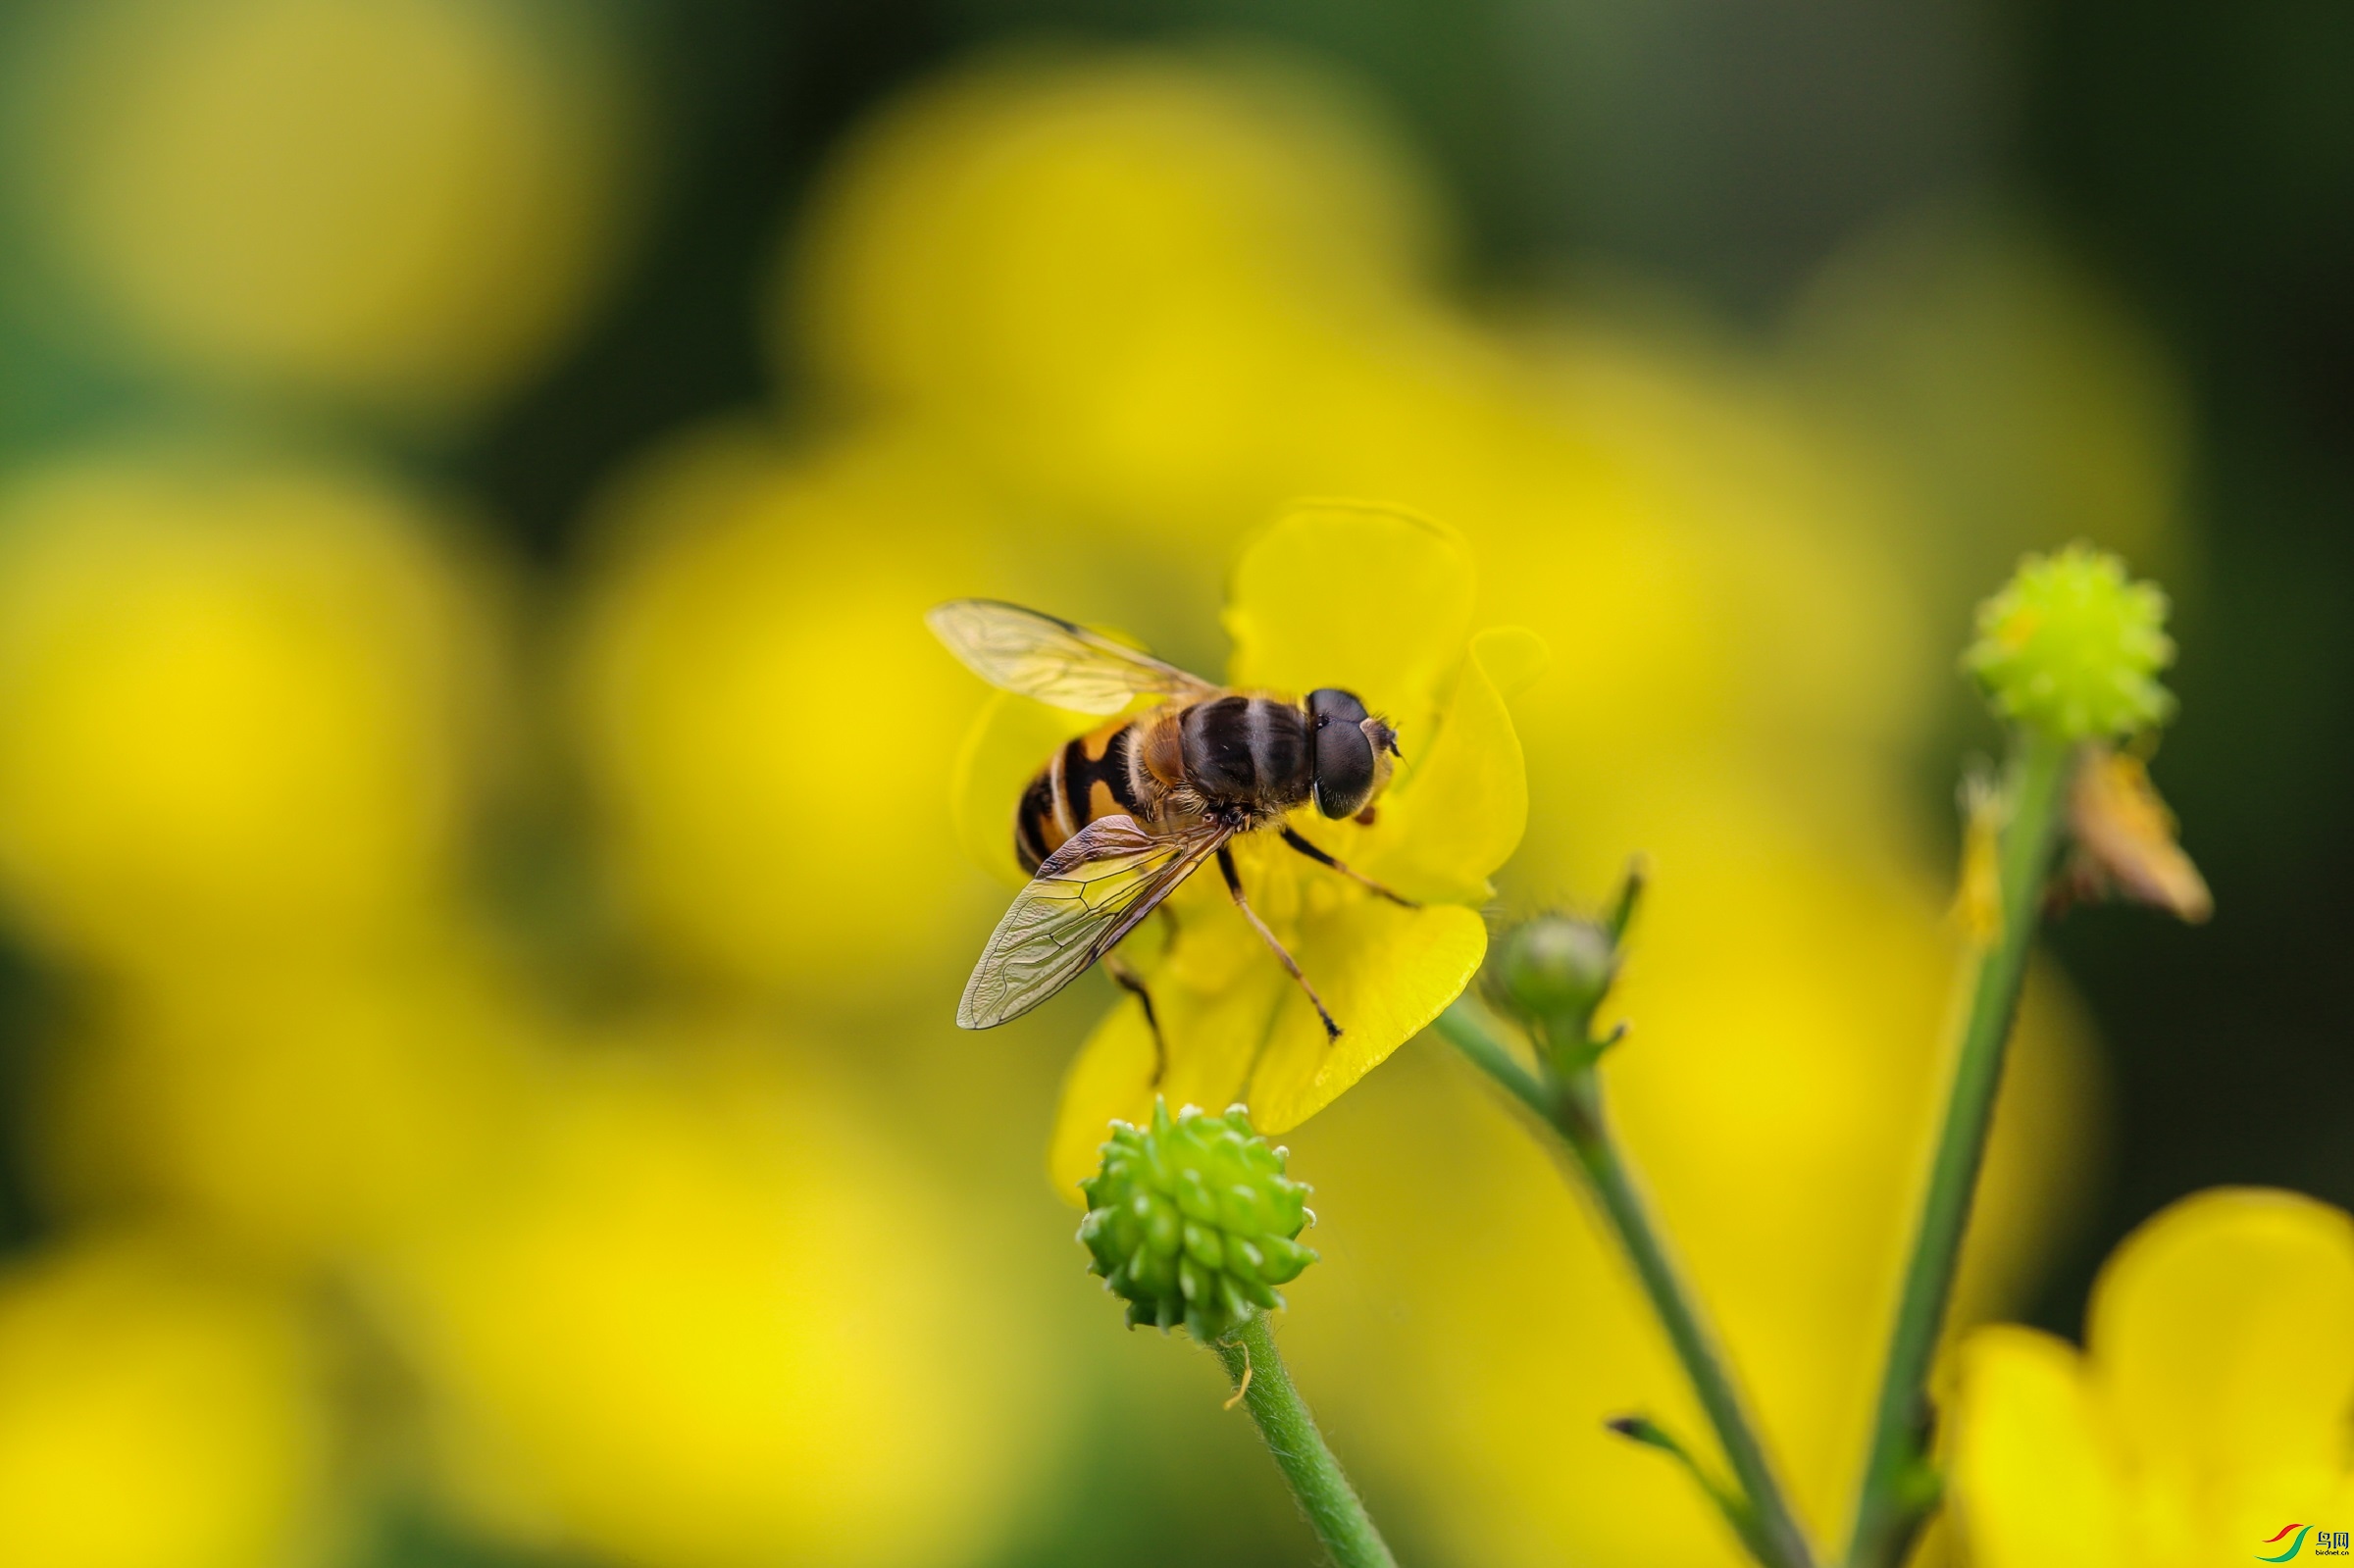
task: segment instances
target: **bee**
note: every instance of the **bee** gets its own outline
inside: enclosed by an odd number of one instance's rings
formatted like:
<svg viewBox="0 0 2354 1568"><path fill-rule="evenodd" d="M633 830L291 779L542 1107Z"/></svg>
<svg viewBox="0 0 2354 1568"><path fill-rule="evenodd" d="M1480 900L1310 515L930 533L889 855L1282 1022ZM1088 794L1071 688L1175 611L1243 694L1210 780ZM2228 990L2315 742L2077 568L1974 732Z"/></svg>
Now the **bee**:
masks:
<svg viewBox="0 0 2354 1568"><path fill-rule="evenodd" d="M1111 951L1203 864L1215 859L1232 900L1307 997L1332 1040L1344 1032L1281 940L1250 905L1230 849L1234 837L1271 830L1300 854L1407 908L1413 903L1344 864L1287 826L1289 812L1311 803L1327 819L1368 822L1401 755L1395 729L1350 691L1327 686L1297 702L1268 692L1230 690L1064 620L999 601L967 598L941 605L926 616L930 628L960 660L993 685L1068 710L1116 715L1140 695L1163 700L1064 743L1024 788L1012 827L1016 858L1031 878L992 934L963 992L956 1022L968 1030L996 1027L1038 1007L1097 962L1141 1000L1165 1068L1166 1054L1150 991Z"/></svg>

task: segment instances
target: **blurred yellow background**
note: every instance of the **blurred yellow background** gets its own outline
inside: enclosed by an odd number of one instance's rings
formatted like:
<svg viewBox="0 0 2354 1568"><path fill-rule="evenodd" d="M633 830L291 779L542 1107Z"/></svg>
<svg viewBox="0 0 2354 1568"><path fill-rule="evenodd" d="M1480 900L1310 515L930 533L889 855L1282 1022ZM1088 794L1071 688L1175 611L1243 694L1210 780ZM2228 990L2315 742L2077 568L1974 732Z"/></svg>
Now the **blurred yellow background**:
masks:
<svg viewBox="0 0 2354 1568"><path fill-rule="evenodd" d="M0 906L33 992L14 1132L28 1225L0 1281L0 1559L18 1568L295 1568L538 1562L662 1568L1302 1560L1307 1548L1203 1355L1117 1330L1043 1174L1058 1073L1108 995L1100 981L999 1035L958 1036L952 1002L1003 894L955 839L948 779L983 691L924 632L929 604L986 594L1133 631L1197 669L1223 667L1215 614L1236 542L1295 495L1350 495L1413 507L1461 530L1479 559L1479 621L1535 628L1554 662L1515 702L1532 810L1504 907L1595 902L1637 850L1656 874L1618 1011L1635 1029L1607 1071L1631 1148L1724 1327L1814 1532L1838 1534L1936 1085L1957 941L1945 922L1950 826L1921 809L1917 768L1951 769L1950 668L1968 605L2021 547L2083 531L2159 573L2180 563L2186 413L2164 351L2027 215L1966 196L1862 228L1766 332L1729 332L1673 290L1539 290L1474 311L1449 283L1450 201L1353 91L1298 59L1239 46L982 50L864 107L774 227L764 275L724 303L772 394L687 413L610 452L563 551L524 538L448 457L592 338L639 256L663 250L653 27L634 9L525 0L83 0L9 17L4 287L40 345L8 393L66 359L139 393L8 445L0 484ZM1324 1221L1283 1333L1343 1454L1415 1561L1697 1568L1738 1559L1683 1477L1599 1425L1630 1407L1700 1425L1617 1261L1543 1154L1427 1039L1290 1138ZM2091 1027L2052 972L2036 981L1970 1262L1969 1318L2019 1310L2077 1220L2103 1132Z"/></svg>

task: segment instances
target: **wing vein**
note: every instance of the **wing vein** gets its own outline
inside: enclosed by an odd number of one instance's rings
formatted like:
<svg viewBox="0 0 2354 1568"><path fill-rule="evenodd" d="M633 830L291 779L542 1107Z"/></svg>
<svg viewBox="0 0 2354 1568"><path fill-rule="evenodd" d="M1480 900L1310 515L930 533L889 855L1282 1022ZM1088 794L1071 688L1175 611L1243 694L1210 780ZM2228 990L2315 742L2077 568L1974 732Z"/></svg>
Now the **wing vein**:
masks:
<svg viewBox="0 0 2354 1568"><path fill-rule="evenodd" d="M960 1027L993 1028L1030 1011L1068 985L1120 940L1234 835L1231 828L1203 821L1164 835L1148 832L1126 815L1114 815L1094 821L1046 859L1003 916L991 936L966 986L957 1016Z"/></svg>
<svg viewBox="0 0 2354 1568"><path fill-rule="evenodd" d="M938 605L925 618L932 631L958 659L994 685L1066 709L1100 715L1115 714L1138 695L1203 696L1217 688L1183 670L1074 624L1002 601L966 598Z"/></svg>

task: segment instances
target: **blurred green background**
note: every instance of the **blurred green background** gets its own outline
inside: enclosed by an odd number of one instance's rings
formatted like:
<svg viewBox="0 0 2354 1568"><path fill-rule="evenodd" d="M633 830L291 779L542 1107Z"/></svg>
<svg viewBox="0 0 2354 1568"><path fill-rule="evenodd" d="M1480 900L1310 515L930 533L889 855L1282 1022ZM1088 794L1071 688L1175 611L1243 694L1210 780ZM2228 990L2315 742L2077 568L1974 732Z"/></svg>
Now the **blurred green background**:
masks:
<svg viewBox="0 0 2354 1568"><path fill-rule="evenodd" d="M1659 873L1622 1003L1638 1032L1610 1069L1631 1141L1714 1298L1817 1532L1837 1530L1928 1115L1948 992L1956 761L1996 741L1952 669L1971 605L2023 550L2088 535L2174 590L2183 712L2154 765L2220 906L2197 932L2134 911L2078 912L2053 934L2003 1113L1965 1308L2074 1332L2093 1265L2132 1224L2203 1185L2273 1182L2351 1204L2345 728L2354 670L2354 13L2328 4L1378 0L738 4L733 0L18 0L0 11L0 1561L28 1568L352 1568L1294 1562L1312 1548L1204 1355L1116 1328L1042 1169L1059 1073L1111 992L1097 982L999 1035L957 1036L952 1000L1002 895L949 831L949 774L981 690L922 634L925 604L980 592L1121 627L1214 674L1221 575L1240 537L1301 493L1414 505L1462 530L1484 571L1482 618L1537 628L1556 662L1514 712L1529 752L1532 823L1502 906L1598 900L1634 850ZM1733 1547L1673 1474L1598 1427L1634 1404L1693 1423L1613 1258L1499 1107L1424 1040L1290 1139L1325 1221L1285 1331L1304 1384L1406 1556L1420 1563L1729 1564Z"/></svg>

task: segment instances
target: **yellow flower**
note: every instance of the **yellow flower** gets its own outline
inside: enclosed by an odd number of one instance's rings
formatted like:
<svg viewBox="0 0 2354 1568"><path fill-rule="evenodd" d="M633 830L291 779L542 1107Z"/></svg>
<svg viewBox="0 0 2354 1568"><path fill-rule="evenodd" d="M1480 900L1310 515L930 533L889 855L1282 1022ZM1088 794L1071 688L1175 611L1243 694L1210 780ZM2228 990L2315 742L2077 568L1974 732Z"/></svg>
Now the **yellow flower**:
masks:
<svg viewBox="0 0 2354 1568"><path fill-rule="evenodd" d="M1533 677L1545 656L1532 634L1508 629L1469 636L1475 585L1469 555L1453 531L1407 514L1342 502L1297 507L1245 550L1236 570L1225 620L1235 644L1228 677L1233 686L1297 694L1330 684L1353 690L1397 726L1405 758L1370 826L1296 811L1289 826L1348 864L1422 904L1402 909L1261 834L1237 841L1234 856L1254 905L1282 938L1346 1032L1335 1042L1212 876L1198 876L1169 900L1176 932L1153 950L1126 955L1145 973L1168 1046L1159 1091L1173 1103L1247 1104L1261 1131L1283 1132L1314 1114L1432 1020L1467 985L1485 954L1487 880L1518 843L1528 807L1520 747L1502 697ZM1067 1079L1049 1162L1057 1186L1075 1197L1111 1119L1142 1121L1151 1110L1157 1051L1141 1004L1125 999L1092 1034ZM968 746L958 791L965 841L1013 880L1011 829L1019 791L1059 740L1100 722L1001 695L985 712Z"/></svg>
<svg viewBox="0 0 2354 1568"><path fill-rule="evenodd" d="M989 1240L945 1186L824 1073L783 1061L767 1029L673 1015L580 1055L512 1138L511 1170L461 1216L381 1262L373 1294L427 1387L437 1473L454 1502L504 1536L537 1537L649 1568L742 1568L790 1562L883 1568L993 1560L1051 1454L1060 1380L1036 1318L1020 1310L1019 1292L962 1287L987 1273Z"/></svg>
<svg viewBox="0 0 2354 1568"><path fill-rule="evenodd" d="M1863 228L1833 255L1802 292L1784 328L1785 362L1797 383L1885 461L1902 493L1889 497L1884 538L1904 555L1924 596L1919 612L1939 628L1955 625L1990 582L1999 581L2023 553L2077 534L2099 539L2167 581L2188 575L2183 525L2190 419L2186 379L2157 337L2044 228L1997 205L1933 200Z"/></svg>
<svg viewBox="0 0 2354 1568"><path fill-rule="evenodd" d="M18 27L8 49L18 123L9 176L31 222L33 249L77 304L88 304L146 357L208 379L435 413L472 406L530 370L580 318L606 274L624 207L629 121L622 49L584 7L468 5L460 0L101 0L40 9L42 25Z"/></svg>
<svg viewBox="0 0 2354 1568"><path fill-rule="evenodd" d="M286 1300L224 1282L152 1241L94 1239L13 1267L0 1283L0 1560L24 1568L235 1568L303 1561L315 1552L328 1499L329 1412L315 1392L319 1352Z"/></svg>
<svg viewBox="0 0 2354 1568"><path fill-rule="evenodd" d="M1755 806L1689 790L1662 807L1689 818L1685 831L1643 836L1656 868L1623 971L1600 1022L1633 1025L1600 1068L1622 1140L1741 1375L1802 1524L1817 1543L1834 1541L1847 1518L1942 1080L1937 1019L1954 961L1931 891L1794 832ZM1677 1469L1605 1430L1604 1417L1644 1410L1713 1455L1706 1423L1618 1250L1503 1099L1437 1042L1421 1041L1287 1141L1348 1236L1295 1286L1286 1348L1328 1420L1354 1434L1368 1489L1388 1483L1418 1500L1427 1528L1451 1559L1509 1568L1571 1562L1606 1568L1733 1568L1748 1558ZM2089 1148L2082 1125L2097 1096L2083 1027L2055 988L2031 986L1980 1193L1955 1315L1968 1324L2016 1311L2069 1214Z"/></svg>
<svg viewBox="0 0 2354 1568"><path fill-rule="evenodd" d="M1434 245L1426 197L1334 91L1311 76L1231 51L1215 62L1144 52L1003 61L948 75L896 104L850 146L823 191L782 280L781 331L800 339L794 357L862 404L921 417L983 465L1078 506L1095 522L1141 515L1190 525L1206 516L1244 516L1283 492L1300 428L1336 417L1325 383L1330 366L1373 358L1364 345L1392 340L1417 266Z"/></svg>
<svg viewBox="0 0 2354 1568"><path fill-rule="evenodd" d="M504 1147L510 1127L538 1086L534 1071L543 1030L503 970L451 941L432 948L317 965L247 955L242 962L206 961L140 974L96 995L38 1104L42 1175L75 1210L138 1204L273 1261L332 1261L410 1235L469 1201Z"/></svg>
<svg viewBox="0 0 2354 1568"><path fill-rule="evenodd" d="M1969 1559L1979 1568L2184 1568L2299 1556L2299 1529L2354 1530L2354 1473L2344 1444L2344 1414L2354 1394L2354 1222L2341 1210L2290 1191L2226 1188L2196 1194L2167 1209L2128 1238L2105 1265L2088 1310L2084 1351L2038 1332L2007 1325L1980 1331L1963 1345L1948 1465L1951 1508Z"/></svg>
<svg viewBox="0 0 2354 1568"><path fill-rule="evenodd" d="M436 544L444 518L398 488L337 467L185 450L95 452L21 475L0 497L0 904L44 945L118 967L190 963L190 954L322 952L416 924L455 881L494 665L480 598Z"/></svg>
<svg viewBox="0 0 2354 1568"><path fill-rule="evenodd" d="M922 610L980 582L996 587L982 541L1004 529L932 454L887 434L787 451L755 432L726 428L691 434L642 463L605 509L605 546L577 619L571 692L585 760L628 913L638 933L670 967L702 978L827 1000L891 993L910 965L930 958L944 967L975 892L937 802L970 700L963 681L923 629Z"/></svg>

